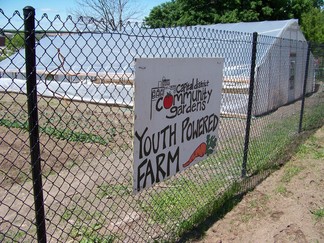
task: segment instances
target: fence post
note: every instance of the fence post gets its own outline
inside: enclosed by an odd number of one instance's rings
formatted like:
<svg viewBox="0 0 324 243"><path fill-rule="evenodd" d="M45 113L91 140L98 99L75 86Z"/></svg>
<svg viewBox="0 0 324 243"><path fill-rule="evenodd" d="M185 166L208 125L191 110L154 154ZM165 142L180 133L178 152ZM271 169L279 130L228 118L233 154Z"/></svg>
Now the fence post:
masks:
<svg viewBox="0 0 324 243"><path fill-rule="evenodd" d="M36 74L36 63L35 40L35 8L28 6L23 9L24 16L25 38L25 54L26 68L27 90L28 114L29 129L30 149L32 172L33 187L35 208L37 235L38 242L46 242L46 233L45 220L44 205L42 184L41 167L40 152L39 135L38 118L37 97Z"/></svg>
<svg viewBox="0 0 324 243"><path fill-rule="evenodd" d="M255 71L256 61L257 45L257 41L258 33L254 31L253 36L252 50L251 65L250 77L249 92L248 107L247 116L244 147L244 153L242 167L242 178L246 177L246 170L248 155L248 151L250 134L251 120L252 116L253 96L254 91Z"/></svg>
<svg viewBox="0 0 324 243"><path fill-rule="evenodd" d="M300 116L299 125L298 133L301 133L302 129L303 118L304 112L305 98L306 94L306 90L308 75L309 66L309 62L311 47L311 42L309 42L308 45L306 61L305 74L303 86L303 90L301 106Z"/></svg>

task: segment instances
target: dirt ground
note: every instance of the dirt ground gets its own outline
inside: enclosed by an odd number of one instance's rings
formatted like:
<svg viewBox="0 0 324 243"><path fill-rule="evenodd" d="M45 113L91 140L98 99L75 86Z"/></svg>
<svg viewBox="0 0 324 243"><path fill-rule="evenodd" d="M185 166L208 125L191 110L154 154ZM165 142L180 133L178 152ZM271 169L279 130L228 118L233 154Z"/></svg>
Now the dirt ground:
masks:
<svg viewBox="0 0 324 243"><path fill-rule="evenodd" d="M216 243L233 242L297 242L301 243L306 242L324 242L324 126L313 135L298 149L298 153L286 164L279 170L272 174L252 191L246 194L240 202L227 214L208 229L203 238L194 242Z"/></svg>

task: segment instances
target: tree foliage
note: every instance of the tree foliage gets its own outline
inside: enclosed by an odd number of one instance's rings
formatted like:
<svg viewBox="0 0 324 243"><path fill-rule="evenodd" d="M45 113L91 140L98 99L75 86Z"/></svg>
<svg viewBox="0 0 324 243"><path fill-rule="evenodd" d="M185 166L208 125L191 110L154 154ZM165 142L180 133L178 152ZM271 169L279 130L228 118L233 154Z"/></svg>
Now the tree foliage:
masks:
<svg viewBox="0 0 324 243"><path fill-rule="evenodd" d="M324 11L321 9L316 8L312 8L310 11L302 14L302 29L307 39L316 42L320 43L324 43Z"/></svg>
<svg viewBox="0 0 324 243"><path fill-rule="evenodd" d="M144 19L145 23L148 27L155 28L166 26L185 26L201 24L227 23L272 20L281 20L295 18L300 20L300 23L303 27L303 18L307 23L311 21L320 24L320 17L323 12L321 9L324 5L324 0L251 0L253 1L245 0L172 0L172 1L164 3L153 8L148 16ZM308 27L304 26L303 30L306 31ZM312 16L313 20L309 20ZM323 26L323 21L321 25Z"/></svg>
<svg viewBox="0 0 324 243"><path fill-rule="evenodd" d="M76 0L76 4L78 7L72 11L72 15L78 18L82 17L85 23L91 24L97 29L103 31L116 30L121 29L124 24L132 18L135 18L139 12L138 9L133 6L131 6L132 0Z"/></svg>
<svg viewBox="0 0 324 243"><path fill-rule="evenodd" d="M25 42L24 41L24 34L19 32L18 32L12 38L6 37L5 44L7 49L11 51L17 51L23 47Z"/></svg>

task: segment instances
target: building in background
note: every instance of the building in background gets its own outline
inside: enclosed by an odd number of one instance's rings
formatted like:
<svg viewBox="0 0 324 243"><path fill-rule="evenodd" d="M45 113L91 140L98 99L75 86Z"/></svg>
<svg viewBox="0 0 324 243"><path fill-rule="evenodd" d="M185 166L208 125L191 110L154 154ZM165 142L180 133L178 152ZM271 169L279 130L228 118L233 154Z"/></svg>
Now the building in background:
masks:
<svg viewBox="0 0 324 243"><path fill-rule="evenodd" d="M284 105L299 99L303 92L308 44L298 25L298 19L289 20L207 25L188 27L182 27L151 29L144 29L136 27L129 27L120 32L100 33L81 32L51 36L46 36L39 41L36 48L37 58L37 69L38 79L47 81L47 85L51 90L50 85L66 87L67 83L72 86L76 83L103 85L109 84L118 85L132 85L134 74L134 59L142 57L172 57L176 58L187 57L225 57L222 107L221 111L223 115L233 116L247 113L248 93L250 77L252 50L252 32L258 32L258 38L255 77L254 103L252 114L256 116L268 113ZM24 50L21 50L0 63L1 77L25 79L25 69ZM310 94L314 89L314 61L311 55L306 91ZM122 97L122 100L131 100L132 92L127 92L128 98ZM78 97L78 89L70 89L76 91L71 97ZM118 93L109 95L118 97Z"/></svg>

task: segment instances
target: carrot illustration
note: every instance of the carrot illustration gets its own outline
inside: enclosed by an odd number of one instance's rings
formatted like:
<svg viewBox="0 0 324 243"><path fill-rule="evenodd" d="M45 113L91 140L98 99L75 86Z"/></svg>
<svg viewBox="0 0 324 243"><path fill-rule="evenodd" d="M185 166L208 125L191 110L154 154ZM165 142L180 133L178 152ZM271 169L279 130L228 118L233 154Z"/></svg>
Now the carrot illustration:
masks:
<svg viewBox="0 0 324 243"><path fill-rule="evenodd" d="M198 157L202 157L206 154L207 150L207 144L204 142L200 144L194 151L187 162L186 161L183 165L184 168L188 166Z"/></svg>

